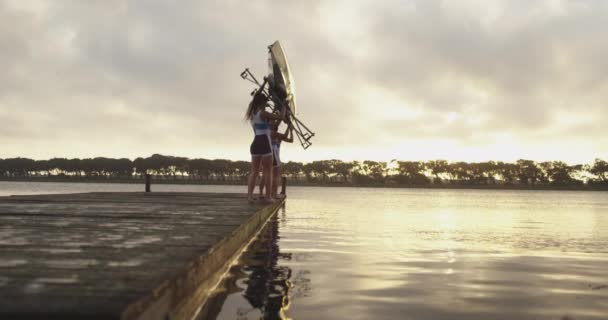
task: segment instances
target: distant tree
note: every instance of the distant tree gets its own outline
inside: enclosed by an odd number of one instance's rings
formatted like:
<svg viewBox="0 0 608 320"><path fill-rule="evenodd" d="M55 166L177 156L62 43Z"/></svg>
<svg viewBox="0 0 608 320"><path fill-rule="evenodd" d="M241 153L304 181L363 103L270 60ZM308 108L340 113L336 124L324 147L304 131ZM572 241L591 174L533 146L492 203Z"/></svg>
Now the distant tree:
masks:
<svg viewBox="0 0 608 320"><path fill-rule="evenodd" d="M321 177L321 182L326 182L328 177L328 176L332 170L332 165L330 161L328 160L322 160L320 161L314 161L310 164L311 168L315 174L317 176Z"/></svg>
<svg viewBox="0 0 608 320"><path fill-rule="evenodd" d="M290 161L286 163L283 163L282 168L284 174L288 176L295 181L299 181L299 177L302 173L304 164L297 162Z"/></svg>
<svg viewBox="0 0 608 320"><path fill-rule="evenodd" d="M65 175L65 171L67 160L66 158L52 158L48 160L48 171L53 175Z"/></svg>
<svg viewBox="0 0 608 320"><path fill-rule="evenodd" d="M354 167L354 163L350 162L345 162L337 160L335 160L334 166L333 168L335 173L340 176L342 177L343 182L347 182L350 178Z"/></svg>
<svg viewBox="0 0 608 320"><path fill-rule="evenodd" d="M487 184L494 184L498 173L498 164L493 161L486 161L488 162L472 163L469 165L472 177L472 181L476 184L484 185Z"/></svg>
<svg viewBox="0 0 608 320"><path fill-rule="evenodd" d="M148 170L148 168L146 164L146 160L144 158L140 157L137 157L133 162L136 174L142 175L142 176L146 174Z"/></svg>
<svg viewBox="0 0 608 320"><path fill-rule="evenodd" d="M540 181L544 180L543 171L539 167L534 161L530 160L519 159L516 163L518 167L518 175L519 181L523 184L529 184L534 186Z"/></svg>
<svg viewBox="0 0 608 320"><path fill-rule="evenodd" d="M472 174L470 168L470 164L463 162L456 162L448 164L448 171L455 181L460 184L469 184L472 179Z"/></svg>
<svg viewBox="0 0 608 320"><path fill-rule="evenodd" d="M387 163L385 162L379 162L367 160L363 162L364 171L366 172L368 176L376 182L383 182L386 174L387 167Z"/></svg>
<svg viewBox="0 0 608 320"><path fill-rule="evenodd" d="M515 164L511 163L497 162L496 167L496 169L497 175L501 178L504 183L509 185L514 183L516 181L518 172L518 166Z"/></svg>
<svg viewBox="0 0 608 320"><path fill-rule="evenodd" d="M211 160L200 158L198 159L193 159L189 161L189 167L192 172L201 179L202 179L204 176L205 180L209 180L210 176L212 172L212 167Z"/></svg>
<svg viewBox="0 0 608 320"><path fill-rule="evenodd" d="M0 177L6 177L8 176L7 171L8 173L8 167L7 167L5 162L4 159L0 158Z"/></svg>
<svg viewBox="0 0 608 320"><path fill-rule="evenodd" d="M188 158L182 157L171 157L171 162L170 171L173 176L174 176L178 174L182 176L183 176L189 172L188 162Z"/></svg>
<svg viewBox="0 0 608 320"><path fill-rule="evenodd" d="M158 175L165 175L166 173L166 169L168 166L168 162L165 156L158 154L153 154L153 155L147 158L145 158L145 166L147 169L148 173Z"/></svg>
<svg viewBox="0 0 608 320"><path fill-rule="evenodd" d="M582 181L574 179L572 175L574 171L579 169L583 166L578 165L570 166L563 162L559 161L555 161L551 162L544 162L542 165L547 174L547 177L551 184L564 186L567 185L578 185L582 184Z"/></svg>
<svg viewBox="0 0 608 320"><path fill-rule="evenodd" d="M231 164L229 160L221 159L214 159L216 160L211 160L211 171L214 176L222 181L226 181L226 176L230 174L231 170Z"/></svg>
<svg viewBox="0 0 608 320"><path fill-rule="evenodd" d="M246 181L251 169L251 163L247 161L237 161L233 162L232 166L234 169L234 173L238 179L238 180L242 181Z"/></svg>
<svg viewBox="0 0 608 320"><path fill-rule="evenodd" d="M398 173L396 177L397 183L418 185L422 185L430 183L430 180L424 173L426 166L424 162L408 161L398 161Z"/></svg>
<svg viewBox="0 0 608 320"><path fill-rule="evenodd" d="M433 182L437 183L441 182L444 178L441 176L447 176L449 171L448 166L448 162L445 160L433 160L435 161L431 161L427 162L425 166L429 169L434 176L435 177L435 181Z"/></svg>
<svg viewBox="0 0 608 320"><path fill-rule="evenodd" d="M305 176L307 182L314 182L315 180L315 175L314 177L315 169L313 163L307 163L303 165L302 170Z"/></svg>
<svg viewBox="0 0 608 320"><path fill-rule="evenodd" d="M30 176L30 172L34 172L36 167L35 165L35 161L31 159L18 157L19 158L12 158L4 159L4 164L6 176L11 177L26 177Z"/></svg>
<svg viewBox="0 0 608 320"><path fill-rule="evenodd" d="M134 166L133 162L129 159L125 158L121 158L119 159L115 159L109 163L107 170L112 176L117 177L123 177L128 178L132 177L134 170Z"/></svg>
<svg viewBox="0 0 608 320"><path fill-rule="evenodd" d="M34 167L34 176L46 176L50 175L49 171L48 160L35 160Z"/></svg>
<svg viewBox="0 0 608 320"><path fill-rule="evenodd" d="M425 162L391 160L390 173L386 162L368 161L345 162L340 160L332 159L304 163L291 161L283 164L283 173L297 182L304 174L307 182L328 183L340 182L361 185L393 183L421 185L431 183L429 176L433 176L436 184L446 180L452 183L476 185L494 184L498 181L508 184L519 183L529 185L548 184L558 186L579 186L587 182L590 186L608 186L608 162L597 158L592 165L569 165L560 161L552 161L537 163L531 160L520 159L515 163L489 161L476 163L458 162L449 163L445 160L436 160ZM47 160L34 160L20 157L14 158L0 159L0 178L18 178L59 175L69 177L108 178L128 178L149 173L164 177L187 176L191 179L246 180L250 169L250 161L232 161L224 159L192 159L154 154L146 158L139 157L132 161L126 158L119 159L102 157L80 159L54 158Z"/></svg>
<svg viewBox="0 0 608 320"><path fill-rule="evenodd" d="M589 172L590 166L581 164L578 164L570 166L572 170L570 174L570 176L573 180L573 184L578 185L584 184L585 183L585 179Z"/></svg>
<svg viewBox="0 0 608 320"><path fill-rule="evenodd" d="M601 184L608 184L608 162L605 161L601 159L595 159L594 163L593 164L589 169L589 173L590 173L596 177L592 180L592 183Z"/></svg>
<svg viewBox="0 0 608 320"><path fill-rule="evenodd" d="M68 168L67 169L70 174L75 176L80 177L82 176L83 172L81 164L81 160L77 158L73 158L68 160L67 163Z"/></svg>

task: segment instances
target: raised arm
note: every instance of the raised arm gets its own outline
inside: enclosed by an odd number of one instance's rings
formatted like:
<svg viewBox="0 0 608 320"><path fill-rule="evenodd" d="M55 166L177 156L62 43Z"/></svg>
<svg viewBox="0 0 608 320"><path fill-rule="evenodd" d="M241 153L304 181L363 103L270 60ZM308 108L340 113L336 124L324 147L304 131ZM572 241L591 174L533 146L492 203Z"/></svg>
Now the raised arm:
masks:
<svg viewBox="0 0 608 320"><path fill-rule="evenodd" d="M276 138L280 140L285 142L292 143L293 141L293 128L290 123L284 134L273 130L271 134L273 138Z"/></svg>
<svg viewBox="0 0 608 320"><path fill-rule="evenodd" d="M291 122L290 122L284 134L283 133L284 139L283 137L282 141L290 143L294 142L293 141L293 127Z"/></svg>
<svg viewBox="0 0 608 320"><path fill-rule="evenodd" d="M276 120L285 121L286 117L286 107L282 107L280 113L278 114L265 111L262 112L261 116L267 120Z"/></svg>

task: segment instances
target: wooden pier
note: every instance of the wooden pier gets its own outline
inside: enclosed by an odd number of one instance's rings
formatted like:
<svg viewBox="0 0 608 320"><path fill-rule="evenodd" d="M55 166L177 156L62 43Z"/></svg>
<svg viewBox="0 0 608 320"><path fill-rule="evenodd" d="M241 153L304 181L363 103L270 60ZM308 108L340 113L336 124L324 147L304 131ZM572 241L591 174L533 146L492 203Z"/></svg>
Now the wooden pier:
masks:
<svg viewBox="0 0 608 320"><path fill-rule="evenodd" d="M187 193L83 193L47 195L0 197L0 319L190 319L196 314L231 263L281 205L282 201L271 205L248 204L243 194Z"/></svg>

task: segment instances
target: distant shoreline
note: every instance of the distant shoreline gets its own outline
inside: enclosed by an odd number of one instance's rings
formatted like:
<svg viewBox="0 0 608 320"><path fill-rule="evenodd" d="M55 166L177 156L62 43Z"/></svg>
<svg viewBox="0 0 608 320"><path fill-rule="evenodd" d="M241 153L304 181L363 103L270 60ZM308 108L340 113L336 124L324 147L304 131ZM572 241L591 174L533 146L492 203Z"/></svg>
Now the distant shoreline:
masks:
<svg viewBox="0 0 608 320"><path fill-rule="evenodd" d="M364 184L342 183L324 183L288 181L288 186L311 187L337 187L360 188L383 188L392 189L396 188L409 189L467 189L490 190L519 190L542 191L608 191L608 186L591 186L587 185L577 186L566 186L544 185L532 186L528 185L504 184L471 185L457 184L438 184L416 185L392 184ZM143 179L116 178L87 178L43 177L33 178L0 178L0 182L29 182L52 183L109 183L132 184L144 184ZM152 185L157 184L182 185L224 185L247 186L245 181L200 180L176 179L152 179Z"/></svg>

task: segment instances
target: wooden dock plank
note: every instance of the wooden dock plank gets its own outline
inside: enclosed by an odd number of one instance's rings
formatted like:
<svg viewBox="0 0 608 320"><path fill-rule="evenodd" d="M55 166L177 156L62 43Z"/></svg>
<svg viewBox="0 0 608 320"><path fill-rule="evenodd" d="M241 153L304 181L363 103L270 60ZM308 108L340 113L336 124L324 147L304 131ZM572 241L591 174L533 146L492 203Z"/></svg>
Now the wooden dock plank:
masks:
<svg viewBox="0 0 608 320"><path fill-rule="evenodd" d="M0 318L43 318L52 316L70 319L84 318L125 319L176 319L195 313L218 280L224 268L263 225L269 216L277 210L281 203L265 206L261 204L248 204L242 194L184 193L82 193L26 196L0 197Z"/></svg>

